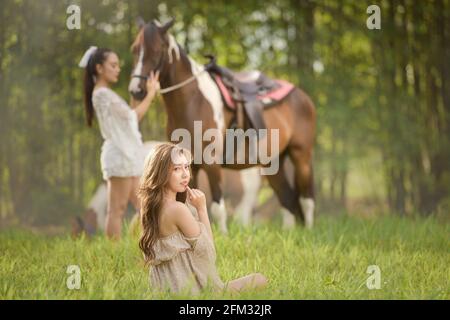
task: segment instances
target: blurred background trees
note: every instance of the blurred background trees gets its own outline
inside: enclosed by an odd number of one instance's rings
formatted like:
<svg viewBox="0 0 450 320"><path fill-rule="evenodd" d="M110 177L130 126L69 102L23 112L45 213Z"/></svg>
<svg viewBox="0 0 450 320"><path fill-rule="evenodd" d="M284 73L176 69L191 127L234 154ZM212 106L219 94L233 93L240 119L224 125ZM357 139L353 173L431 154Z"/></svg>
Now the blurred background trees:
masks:
<svg viewBox="0 0 450 320"><path fill-rule="evenodd" d="M206 63L205 53L215 53L220 64L235 69L259 69L272 76L290 80L310 94L316 105L318 115L315 172L318 214L326 213L428 215L433 213L449 216L450 205L450 0L415 1L411 0L351 1L318 0L232 1L184 1L104 0L100 1L0 0L0 225L21 224L65 224L68 218L81 211L101 181L99 156L102 140L97 126L90 130L85 124L82 99L82 70L76 65L84 52L90 45L109 47L118 53L123 62L121 79L115 88L124 98L128 97L127 88L132 60L129 48L136 34L135 18L140 15L147 21L156 18L164 22L171 17L177 19L171 33L198 63ZM144 140L165 140L165 116L160 100L151 109L141 124ZM381 7L381 30L368 30L366 7L375 3ZM67 8L72 3L81 7L81 30L66 29Z"/></svg>

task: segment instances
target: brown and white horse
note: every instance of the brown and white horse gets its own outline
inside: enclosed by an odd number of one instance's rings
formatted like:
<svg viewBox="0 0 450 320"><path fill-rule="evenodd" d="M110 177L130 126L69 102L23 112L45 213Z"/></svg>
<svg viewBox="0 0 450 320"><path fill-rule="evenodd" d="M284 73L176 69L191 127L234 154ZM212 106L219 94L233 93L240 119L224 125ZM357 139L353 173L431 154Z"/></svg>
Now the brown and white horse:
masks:
<svg viewBox="0 0 450 320"><path fill-rule="evenodd" d="M201 121L203 134L210 129L215 129L222 133L219 143L223 146L225 139L225 133L233 118L233 112L225 108L219 89L209 73L203 71L202 66L189 57L167 30L173 25L173 20L163 25L156 20L146 24L141 19L139 32L131 48L135 58L129 90L134 99L140 100L146 95L145 82L151 71L160 71L161 92L167 115L167 126L166 130L169 140L176 129L184 128L194 137L195 122ZM264 110L263 117L268 132L278 129L277 154L272 147L272 135L267 135L264 140L269 149L268 154L279 162L279 170L274 174L266 176L280 202L285 220L297 218L309 228L313 226L314 208L313 168L312 161L316 118L315 107L308 95L299 88L295 88L290 94L277 105ZM235 161L231 164L225 163L194 163L192 167L194 177L193 185L197 186L196 175L201 168L207 173L213 200L210 213L218 223L222 233L227 231L226 221L227 217L222 190L222 168L228 168L242 170L256 165L249 161L249 141L245 140L245 164ZM294 186L289 185L283 163L288 156L294 165ZM195 158L209 146L204 141L200 141L201 149L196 148L195 141L189 144ZM240 155L232 155L236 158Z"/></svg>

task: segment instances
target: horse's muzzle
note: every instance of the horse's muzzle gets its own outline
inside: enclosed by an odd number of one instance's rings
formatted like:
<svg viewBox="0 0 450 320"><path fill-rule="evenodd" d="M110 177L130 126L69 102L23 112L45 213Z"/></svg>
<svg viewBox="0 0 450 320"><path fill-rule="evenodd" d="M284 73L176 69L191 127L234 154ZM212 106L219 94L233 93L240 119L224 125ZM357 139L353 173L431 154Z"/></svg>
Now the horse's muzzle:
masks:
<svg viewBox="0 0 450 320"><path fill-rule="evenodd" d="M145 97L148 94L146 93L148 92L141 90L137 92L131 92L131 94L135 100L142 101Z"/></svg>

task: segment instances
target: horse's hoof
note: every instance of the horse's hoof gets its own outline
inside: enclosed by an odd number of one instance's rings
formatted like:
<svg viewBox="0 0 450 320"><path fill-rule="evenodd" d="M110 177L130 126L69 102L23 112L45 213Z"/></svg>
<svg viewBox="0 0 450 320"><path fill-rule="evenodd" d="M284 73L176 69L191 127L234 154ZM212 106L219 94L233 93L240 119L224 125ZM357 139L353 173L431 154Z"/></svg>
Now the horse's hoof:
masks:
<svg viewBox="0 0 450 320"><path fill-rule="evenodd" d="M294 228L295 226L295 218L293 214L286 209L282 208L282 228L285 230L290 230Z"/></svg>

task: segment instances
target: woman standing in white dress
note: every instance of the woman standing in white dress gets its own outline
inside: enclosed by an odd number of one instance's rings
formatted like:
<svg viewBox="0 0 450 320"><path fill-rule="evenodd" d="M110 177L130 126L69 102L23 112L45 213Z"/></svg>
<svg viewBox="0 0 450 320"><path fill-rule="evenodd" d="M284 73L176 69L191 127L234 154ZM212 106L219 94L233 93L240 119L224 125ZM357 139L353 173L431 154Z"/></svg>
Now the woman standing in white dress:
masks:
<svg viewBox="0 0 450 320"><path fill-rule="evenodd" d="M107 182L108 204L105 231L109 238L120 238L121 232L122 220L129 201L133 204L136 210L141 210L137 196L139 178L142 173L145 159L141 134L139 130L138 123L147 111L159 87L159 73L151 74L147 82L147 96L133 109L118 95L109 87L117 82L120 71L119 60L118 56L111 49L91 47L86 52L79 65L85 69L84 90L86 119L88 126L92 126L95 112L104 141L101 153L101 166L103 177Z"/></svg>

